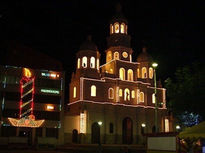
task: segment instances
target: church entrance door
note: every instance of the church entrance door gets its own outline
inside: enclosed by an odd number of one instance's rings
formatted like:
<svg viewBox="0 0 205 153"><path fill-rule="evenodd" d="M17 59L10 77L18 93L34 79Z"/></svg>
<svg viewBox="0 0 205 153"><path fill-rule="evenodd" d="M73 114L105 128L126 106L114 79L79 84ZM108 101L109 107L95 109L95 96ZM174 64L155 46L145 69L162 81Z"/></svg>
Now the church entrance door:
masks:
<svg viewBox="0 0 205 153"><path fill-rule="evenodd" d="M93 144L95 144L100 142L100 128L97 122L96 122L92 124L92 133L91 140Z"/></svg>
<svg viewBox="0 0 205 153"><path fill-rule="evenodd" d="M122 128L123 126L122 131L122 138L123 144L132 144L133 138L133 124L132 120L128 117L126 117L123 121L123 123Z"/></svg>

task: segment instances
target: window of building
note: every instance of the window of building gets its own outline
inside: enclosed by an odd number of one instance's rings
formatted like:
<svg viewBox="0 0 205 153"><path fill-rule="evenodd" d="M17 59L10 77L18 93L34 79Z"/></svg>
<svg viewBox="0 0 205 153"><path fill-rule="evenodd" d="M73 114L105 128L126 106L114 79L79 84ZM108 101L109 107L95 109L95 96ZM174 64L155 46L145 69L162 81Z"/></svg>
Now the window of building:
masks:
<svg viewBox="0 0 205 153"><path fill-rule="evenodd" d="M113 88L109 88L108 91L108 95L109 99L113 99L114 97L114 92Z"/></svg>
<svg viewBox="0 0 205 153"><path fill-rule="evenodd" d="M155 98L155 94L153 92L152 97L152 103L154 104L156 100Z"/></svg>
<svg viewBox="0 0 205 153"><path fill-rule="evenodd" d="M132 62L132 55L130 53L130 62Z"/></svg>
<svg viewBox="0 0 205 153"><path fill-rule="evenodd" d="M112 133L114 132L114 128L113 123L110 123L110 127L109 125L110 129L109 127L109 132Z"/></svg>
<svg viewBox="0 0 205 153"><path fill-rule="evenodd" d="M90 62L90 66L91 68L95 68L95 57L91 57Z"/></svg>
<svg viewBox="0 0 205 153"><path fill-rule="evenodd" d="M147 78L147 71L146 67L143 67L142 70L142 78Z"/></svg>
<svg viewBox="0 0 205 153"><path fill-rule="evenodd" d="M150 67L149 70L149 78L152 79L153 77L153 68Z"/></svg>
<svg viewBox="0 0 205 153"><path fill-rule="evenodd" d="M114 25L110 24L110 34L113 34L113 26Z"/></svg>
<svg viewBox="0 0 205 153"><path fill-rule="evenodd" d="M118 22L114 24L114 31L115 33L119 33L119 23Z"/></svg>
<svg viewBox="0 0 205 153"><path fill-rule="evenodd" d="M144 102L144 93L142 92L140 92L140 97L139 101L142 102Z"/></svg>
<svg viewBox="0 0 205 153"><path fill-rule="evenodd" d="M124 99L125 101L130 100L130 91L127 87L124 91Z"/></svg>
<svg viewBox="0 0 205 153"><path fill-rule="evenodd" d="M122 89L119 89L119 96L122 97L122 93L123 93Z"/></svg>
<svg viewBox="0 0 205 153"><path fill-rule="evenodd" d="M123 52L122 55L125 59L126 58L128 57L128 53L127 52Z"/></svg>
<svg viewBox="0 0 205 153"><path fill-rule="evenodd" d="M169 132L169 120L167 119L165 119L165 132Z"/></svg>
<svg viewBox="0 0 205 153"><path fill-rule="evenodd" d="M76 87L74 87L73 90L73 98L76 98Z"/></svg>
<svg viewBox="0 0 205 153"><path fill-rule="evenodd" d="M87 57L84 56L82 59L82 67L86 68L87 66Z"/></svg>
<svg viewBox="0 0 205 153"><path fill-rule="evenodd" d="M99 71L99 67L100 63L99 65L99 59L97 57L97 68Z"/></svg>
<svg viewBox="0 0 205 153"><path fill-rule="evenodd" d="M106 62L108 62L112 60L112 53L113 52L109 51L108 50L106 58Z"/></svg>
<svg viewBox="0 0 205 153"><path fill-rule="evenodd" d="M125 24L123 22L121 25L121 33L125 33Z"/></svg>
<svg viewBox="0 0 205 153"><path fill-rule="evenodd" d="M120 68L119 72L120 74L120 78L121 80L125 80L125 69L124 68Z"/></svg>
<svg viewBox="0 0 205 153"><path fill-rule="evenodd" d="M116 52L114 54L114 59L119 60L119 54L120 53Z"/></svg>
<svg viewBox="0 0 205 153"><path fill-rule="evenodd" d="M135 98L135 92L136 91L132 90L132 98Z"/></svg>
<svg viewBox="0 0 205 153"><path fill-rule="evenodd" d="M141 90L137 89L137 103L141 102L140 101L140 91Z"/></svg>
<svg viewBox="0 0 205 153"><path fill-rule="evenodd" d="M91 95L92 97L96 97L96 87L97 86L93 85L91 87Z"/></svg>
<svg viewBox="0 0 205 153"><path fill-rule="evenodd" d="M133 81L133 70L130 69L127 71L128 75L128 79L129 81Z"/></svg>
<svg viewBox="0 0 205 153"><path fill-rule="evenodd" d="M137 72L137 77L140 78L140 71L138 67Z"/></svg>
<svg viewBox="0 0 205 153"><path fill-rule="evenodd" d="M77 68L80 68L80 58L78 58L77 64Z"/></svg>

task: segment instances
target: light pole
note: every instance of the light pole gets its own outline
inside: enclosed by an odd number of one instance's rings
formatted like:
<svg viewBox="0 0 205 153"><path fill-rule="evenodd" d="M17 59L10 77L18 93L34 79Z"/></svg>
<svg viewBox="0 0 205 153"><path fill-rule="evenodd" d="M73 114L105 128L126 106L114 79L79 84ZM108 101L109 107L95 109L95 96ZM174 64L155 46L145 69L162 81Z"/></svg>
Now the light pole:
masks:
<svg viewBox="0 0 205 153"><path fill-rule="evenodd" d="M154 90L155 104L155 131L157 134L158 130L158 107L156 95L157 94L156 85L157 87L156 82L156 69L158 65L157 63L153 63L152 66L154 69Z"/></svg>
<svg viewBox="0 0 205 153"><path fill-rule="evenodd" d="M103 152L102 151L101 145L101 141L100 138L101 140L101 135L99 135L99 153ZM99 130L102 125L102 121L98 121L99 128Z"/></svg>

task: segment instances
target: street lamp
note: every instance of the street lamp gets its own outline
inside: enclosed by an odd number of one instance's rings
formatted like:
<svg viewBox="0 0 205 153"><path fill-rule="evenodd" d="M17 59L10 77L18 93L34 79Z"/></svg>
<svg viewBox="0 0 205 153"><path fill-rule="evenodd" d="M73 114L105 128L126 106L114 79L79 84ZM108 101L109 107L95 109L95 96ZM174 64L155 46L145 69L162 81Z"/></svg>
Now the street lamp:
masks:
<svg viewBox="0 0 205 153"><path fill-rule="evenodd" d="M157 94L156 85L156 69L158 65L158 64L154 62L152 65L152 66L154 69L154 90L155 104L155 131L157 134L158 130L158 107L156 95Z"/></svg>
<svg viewBox="0 0 205 153"><path fill-rule="evenodd" d="M101 140L100 141L101 137L100 135L99 142L99 153L102 153ZM99 129L100 127L101 125L102 127L102 121L98 121Z"/></svg>

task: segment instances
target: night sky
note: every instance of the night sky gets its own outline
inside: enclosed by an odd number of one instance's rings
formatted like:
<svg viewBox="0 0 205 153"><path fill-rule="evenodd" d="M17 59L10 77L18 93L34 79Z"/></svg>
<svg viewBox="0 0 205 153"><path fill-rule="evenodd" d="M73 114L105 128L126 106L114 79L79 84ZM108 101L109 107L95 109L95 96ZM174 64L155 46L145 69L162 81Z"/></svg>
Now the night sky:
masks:
<svg viewBox="0 0 205 153"><path fill-rule="evenodd" d="M67 76L67 83L70 79L71 74L74 70L75 66L75 55L79 48L81 43L86 39L87 35L92 35L92 39L96 43L101 54L101 64L105 62L106 37L109 35L109 22L111 18L115 13L115 6L118 1L114 0L57 0L59 1L47 0L36 1L30 0L20 0L8 2L0 2L0 25L1 23L0 36L1 40L15 40L24 45L49 55L62 62ZM157 74L163 81L168 77L173 75L177 67L189 64L195 61L203 62L204 56L202 56L205 49L204 45L205 9L205 3L198 1L180 1L176 2L163 0L150 2L139 0L127 1L120 1L122 7L122 11L128 21L128 32L131 36L131 45L134 51L133 56L133 60L135 61L140 52L143 45L147 45L148 51L159 64Z"/></svg>

